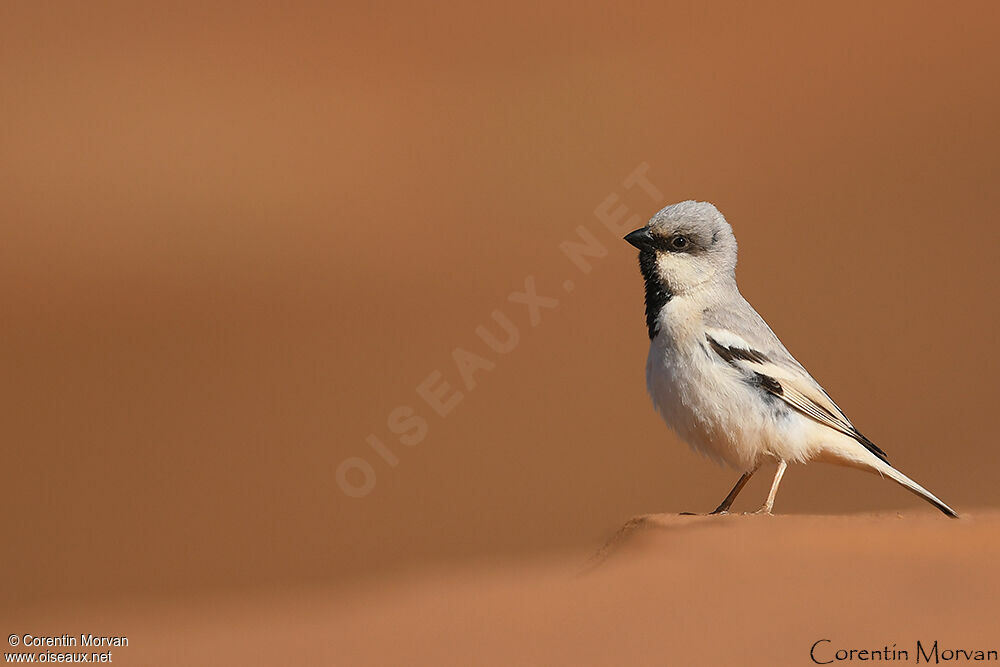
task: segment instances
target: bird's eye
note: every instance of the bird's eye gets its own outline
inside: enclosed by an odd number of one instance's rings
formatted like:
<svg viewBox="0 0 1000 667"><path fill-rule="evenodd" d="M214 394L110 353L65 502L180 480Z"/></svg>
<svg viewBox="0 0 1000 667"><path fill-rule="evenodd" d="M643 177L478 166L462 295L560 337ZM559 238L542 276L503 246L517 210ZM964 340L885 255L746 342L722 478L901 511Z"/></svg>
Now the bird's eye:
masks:
<svg viewBox="0 0 1000 667"><path fill-rule="evenodd" d="M675 236L670 242L672 247L677 250L681 250L685 249L688 245L688 239L683 236Z"/></svg>

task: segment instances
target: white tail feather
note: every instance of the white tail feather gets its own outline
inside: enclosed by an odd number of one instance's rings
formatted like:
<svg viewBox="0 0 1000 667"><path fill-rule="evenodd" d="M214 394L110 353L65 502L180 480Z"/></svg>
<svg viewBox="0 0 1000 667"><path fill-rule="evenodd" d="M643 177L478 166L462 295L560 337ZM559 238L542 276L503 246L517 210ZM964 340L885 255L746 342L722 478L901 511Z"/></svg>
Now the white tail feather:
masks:
<svg viewBox="0 0 1000 667"><path fill-rule="evenodd" d="M932 504L945 514L953 518L958 518L957 513L946 504L919 484L885 462L872 455L866 463L877 472L891 479L903 487Z"/></svg>

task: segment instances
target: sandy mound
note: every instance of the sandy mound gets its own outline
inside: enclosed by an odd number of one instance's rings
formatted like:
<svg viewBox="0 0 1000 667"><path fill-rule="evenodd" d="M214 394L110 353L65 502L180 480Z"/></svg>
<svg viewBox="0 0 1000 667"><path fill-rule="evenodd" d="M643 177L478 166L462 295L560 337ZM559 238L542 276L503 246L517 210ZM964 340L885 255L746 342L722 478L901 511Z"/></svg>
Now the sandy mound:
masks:
<svg viewBox="0 0 1000 667"><path fill-rule="evenodd" d="M130 647L115 651L116 663L152 665L195 664L232 665L261 664L413 665L638 664L810 664L810 647L823 662L842 649L895 651L895 660L916 662L918 640L925 651L978 650L1000 649L996 623L1000 609L1000 513L984 513L953 522L929 512L920 515L727 517L649 515L632 520L584 567L585 558L572 556L416 573L390 580L357 584L349 590L321 587L202 598L195 602L170 600L123 601L106 609L67 614L50 610L23 611L3 625L16 632L100 632L129 635Z"/></svg>

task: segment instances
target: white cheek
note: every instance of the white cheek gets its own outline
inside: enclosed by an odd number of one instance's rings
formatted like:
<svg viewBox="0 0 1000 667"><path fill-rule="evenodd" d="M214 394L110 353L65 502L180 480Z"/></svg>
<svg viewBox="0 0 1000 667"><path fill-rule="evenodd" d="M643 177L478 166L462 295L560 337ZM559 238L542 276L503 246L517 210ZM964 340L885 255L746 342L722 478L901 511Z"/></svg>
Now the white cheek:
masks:
<svg viewBox="0 0 1000 667"><path fill-rule="evenodd" d="M706 273L704 263L696 261L691 255L680 253L662 253L658 258L657 264L659 273L675 293L680 293L703 282L709 277Z"/></svg>

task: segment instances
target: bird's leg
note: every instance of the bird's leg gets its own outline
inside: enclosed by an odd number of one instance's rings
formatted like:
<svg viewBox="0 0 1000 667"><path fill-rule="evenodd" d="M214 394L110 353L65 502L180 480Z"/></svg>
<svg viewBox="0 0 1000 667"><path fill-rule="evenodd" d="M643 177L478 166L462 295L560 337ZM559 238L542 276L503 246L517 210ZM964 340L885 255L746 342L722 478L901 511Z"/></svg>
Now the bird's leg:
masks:
<svg viewBox="0 0 1000 667"><path fill-rule="evenodd" d="M763 507L755 513L760 514L764 514L771 515L777 491L788 463L783 459L779 461L776 473L767 499Z"/></svg>
<svg viewBox="0 0 1000 667"><path fill-rule="evenodd" d="M753 469L743 474L729 493L718 507L714 511L710 513L711 515L726 514L732 505L738 495L757 469L757 465Z"/></svg>

